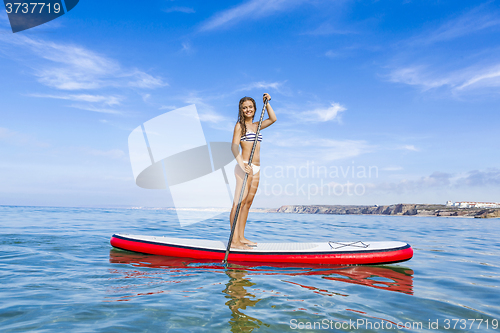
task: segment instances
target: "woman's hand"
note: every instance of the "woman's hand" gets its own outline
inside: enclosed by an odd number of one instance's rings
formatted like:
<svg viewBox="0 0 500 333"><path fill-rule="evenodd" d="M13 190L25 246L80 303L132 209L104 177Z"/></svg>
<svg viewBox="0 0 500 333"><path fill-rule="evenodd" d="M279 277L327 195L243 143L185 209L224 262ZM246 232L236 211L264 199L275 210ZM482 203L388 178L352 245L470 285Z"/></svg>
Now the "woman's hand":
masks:
<svg viewBox="0 0 500 333"><path fill-rule="evenodd" d="M245 173L250 174L248 175L253 175L253 168L249 165L246 163L244 163L245 167L244 169Z"/></svg>
<svg viewBox="0 0 500 333"><path fill-rule="evenodd" d="M267 93L264 93L263 97L263 101L265 104L266 98L268 102L269 101L271 100L271 96Z"/></svg>

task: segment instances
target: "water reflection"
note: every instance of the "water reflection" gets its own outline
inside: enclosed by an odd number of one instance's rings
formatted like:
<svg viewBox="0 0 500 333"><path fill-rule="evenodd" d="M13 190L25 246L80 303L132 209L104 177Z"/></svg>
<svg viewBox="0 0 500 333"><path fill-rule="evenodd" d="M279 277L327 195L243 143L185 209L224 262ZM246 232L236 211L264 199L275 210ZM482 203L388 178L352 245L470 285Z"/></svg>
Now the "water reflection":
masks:
<svg viewBox="0 0 500 333"><path fill-rule="evenodd" d="M262 299L256 299L256 296L248 292L246 288L250 288L256 284L245 278L247 271L238 269L227 269L225 272L229 278L228 282L225 289L221 292L225 293L228 301L224 304L228 306L232 313L229 323L231 326L231 332L251 332L255 329L263 325L270 326L265 324L260 320L243 313L239 310L246 310L246 308L255 306Z"/></svg>
<svg viewBox="0 0 500 333"><path fill-rule="evenodd" d="M413 270L405 267L391 265L383 266L348 266L314 265L301 264L300 268L290 264L246 263L233 263L227 269L217 262L194 259L141 254L121 250L111 249L109 262L127 264L137 267L143 267L160 268L172 270L188 269L183 275L189 275L189 269L200 269L220 270L228 274L230 281L240 276L241 280L245 275L272 275L287 276L310 275L320 275L327 280L342 282L413 295ZM140 275L145 272L135 271L135 273L127 273ZM316 288L313 286L302 286L306 288Z"/></svg>
<svg viewBox="0 0 500 333"><path fill-rule="evenodd" d="M262 299L267 298L257 284L251 281L251 276L266 275L264 276L276 275L276 282L291 284L323 296L346 297L350 295L325 289L324 280L360 285L368 287L413 295L413 270L399 266L342 266L320 265L302 265L298 268L288 264L250 263L232 263L226 268L219 262L141 254L115 249L111 249L109 262L129 265L135 267L131 269L113 269L109 272L119 275L118 279L126 281L113 290L117 295L107 297L108 301L127 301L134 297L173 293L187 297L199 292L194 289L214 288L221 291L227 300L225 304L232 313L228 321L232 332L251 332L255 329L263 326L270 327L268 323L251 316L251 308L256 306ZM223 273L229 278L226 283L220 279L210 280L215 283L193 283L193 277L204 278L204 272ZM296 282L292 277L313 275L322 277L321 287ZM306 279L311 284L318 279ZM160 268L155 270L145 270L141 268ZM275 296L282 295L280 291L275 291ZM225 289L218 288L225 283ZM263 309L256 309L256 313ZM357 310L345 309L351 311Z"/></svg>

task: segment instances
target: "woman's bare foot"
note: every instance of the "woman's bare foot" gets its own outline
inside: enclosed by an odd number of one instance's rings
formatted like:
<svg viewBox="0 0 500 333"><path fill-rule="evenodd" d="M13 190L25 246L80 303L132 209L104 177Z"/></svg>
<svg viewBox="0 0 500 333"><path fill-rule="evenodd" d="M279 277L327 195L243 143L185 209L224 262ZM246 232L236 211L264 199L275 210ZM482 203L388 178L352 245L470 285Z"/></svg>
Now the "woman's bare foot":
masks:
<svg viewBox="0 0 500 333"><path fill-rule="evenodd" d="M246 250L252 249L251 247L246 245L245 243L241 242L232 242L231 245L231 249L235 249Z"/></svg>
<svg viewBox="0 0 500 333"><path fill-rule="evenodd" d="M249 246L257 246L257 243L249 240L245 238L244 237L241 241L241 243L245 244Z"/></svg>

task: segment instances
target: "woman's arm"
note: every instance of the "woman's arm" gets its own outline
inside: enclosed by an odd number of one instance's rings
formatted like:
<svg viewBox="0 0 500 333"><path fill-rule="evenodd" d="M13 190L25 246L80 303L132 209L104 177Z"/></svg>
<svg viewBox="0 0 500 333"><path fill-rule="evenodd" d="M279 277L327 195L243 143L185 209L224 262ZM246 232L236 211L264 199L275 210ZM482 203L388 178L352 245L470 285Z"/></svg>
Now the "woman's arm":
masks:
<svg viewBox="0 0 500 333"><path fill-rule="evenodd" d="M244 163L243 160L242 156L239 149L240 145L241 135L241 127L240 123L237 123L234 129L232 142L231 146L231 150L238 164L246 173L250 173L251 167Z"/></svg>
<svg viewBox="0 0 500 333"><path fill-rule="evenodd" d="M269 94L265 93L263 97L264 101L265 101L266 98L268 101L266 108L268 115L268 119L262 121L261 129L263 129L271 125L275 122L276 122L277 118L274 111L269 102L271 100L271 96Z"/></svg>

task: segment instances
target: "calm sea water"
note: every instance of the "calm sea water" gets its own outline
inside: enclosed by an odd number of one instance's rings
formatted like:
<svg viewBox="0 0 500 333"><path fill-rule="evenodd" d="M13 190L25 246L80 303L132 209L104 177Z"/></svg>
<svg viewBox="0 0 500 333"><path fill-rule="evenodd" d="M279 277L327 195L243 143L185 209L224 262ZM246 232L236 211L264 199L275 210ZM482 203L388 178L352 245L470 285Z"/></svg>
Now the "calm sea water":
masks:
<svg viewBox="0 0 500 333"><path fill-rule="evenodd" d="M201 263L186 259L141 255L114 249L108 244L112 233L122 233L226 240L229 232L227 216L183 228L179 226L171 212L158 210L17 207L0 206L0 281L0 331L5 332L90 332L187 332L280 332L284 331L425 332L500 332L500 219L478 219L392 216L347 216L250 213L246 236L252 240L277 242L323 240L399 240L408 242L414 247L414 259L403 263L379 266L327 266L301 267L237 266L226 269L216 263Z"/></svg>

